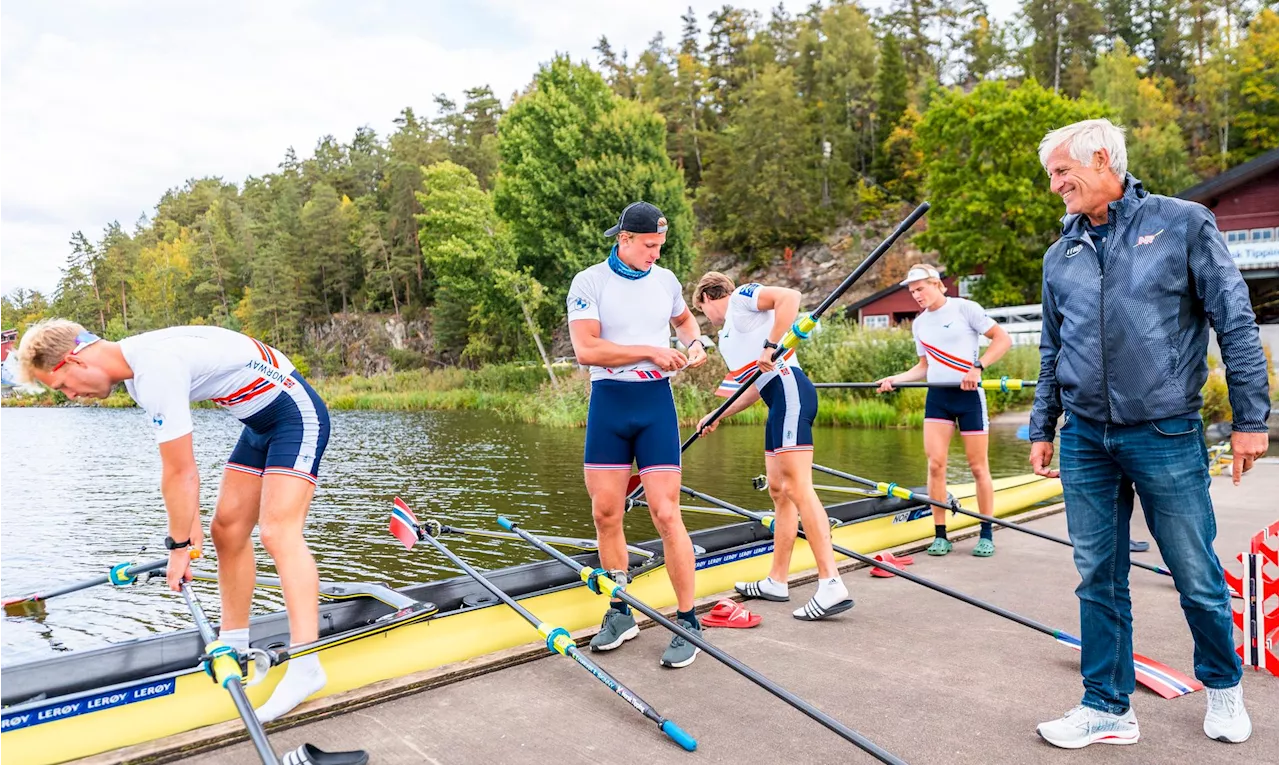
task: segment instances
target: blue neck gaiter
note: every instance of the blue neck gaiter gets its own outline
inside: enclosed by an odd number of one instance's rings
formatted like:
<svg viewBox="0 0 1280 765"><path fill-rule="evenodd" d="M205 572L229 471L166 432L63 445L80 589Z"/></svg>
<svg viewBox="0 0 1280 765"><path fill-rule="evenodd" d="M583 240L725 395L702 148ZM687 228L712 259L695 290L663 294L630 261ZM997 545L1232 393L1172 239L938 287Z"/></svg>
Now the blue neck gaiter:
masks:
<svg viewBox="0 0 1280 765"><path fill-rule="evenodd" d="M652 269L643 271L634 269L623 262L618 255L618 246L615 242L608 259L608 263L612 271L616 274L624 278L631 280L636 280L647 276Z"/></svg>

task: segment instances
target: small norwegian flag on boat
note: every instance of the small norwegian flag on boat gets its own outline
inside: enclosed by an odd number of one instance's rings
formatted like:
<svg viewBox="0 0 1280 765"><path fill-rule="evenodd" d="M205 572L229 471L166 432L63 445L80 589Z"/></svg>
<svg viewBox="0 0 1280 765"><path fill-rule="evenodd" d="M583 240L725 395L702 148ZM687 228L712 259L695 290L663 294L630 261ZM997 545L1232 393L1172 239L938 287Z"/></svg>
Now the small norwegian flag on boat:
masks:
<svg viewBox="0 0 1280 765"><path fill-rule="evenodd" d="M418 540L418 523L412 511L402 499L396 496L390 522L390 532L408 549L412 549Z"/></svg>

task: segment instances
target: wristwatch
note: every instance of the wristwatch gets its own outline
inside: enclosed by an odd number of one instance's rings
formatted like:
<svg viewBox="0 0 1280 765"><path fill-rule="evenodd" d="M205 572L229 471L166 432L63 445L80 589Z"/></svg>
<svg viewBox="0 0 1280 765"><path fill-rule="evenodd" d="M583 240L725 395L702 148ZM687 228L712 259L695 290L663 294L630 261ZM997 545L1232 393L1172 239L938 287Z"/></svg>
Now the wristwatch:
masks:
<svg viewBox="0 0 1280 765"><path fill-rule="evenodd" d="M973 368L981 371L985 370L985 366L980 360L974 361Z"/></svg>
<svg viewBox="0 0 1280 765"><path fill-rule="evenodd" d="M766 338L763 343L763 348L776 349L780 348L779 344L770 341Z"/></svg>
<svg viewBox="0 0 1280 765"><path fill-rule="evenodd" d="M165 542L165 547L171 551L186 548L192 544L190 539L180 542L175 541L172 537L166 535Z"/></svg>

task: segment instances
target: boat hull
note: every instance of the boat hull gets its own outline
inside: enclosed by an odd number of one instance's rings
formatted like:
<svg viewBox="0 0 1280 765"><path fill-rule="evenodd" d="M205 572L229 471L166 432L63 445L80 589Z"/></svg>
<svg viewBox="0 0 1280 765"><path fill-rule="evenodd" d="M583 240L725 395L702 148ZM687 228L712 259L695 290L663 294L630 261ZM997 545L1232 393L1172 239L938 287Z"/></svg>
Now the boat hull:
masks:
<svg viewBox="0 0 1280 765"><path fill-rule="evenodd" d="M170 736L238 717L228 695L195 665L200 649L198 638L184 631L5 669L2 746L5 765L39 765L62 762ZM465 577L402 589L409 597L440 604L439 614L397 614L379 603L328 604L322 611L322 622L364 631L347 636L339 629L319 651L329 680L322 697L537 641L540 635L508 607L476 602L481 591ZM600 622L608 600L590 592L566 568L548 561L489 573L491 579L544 621L575 631ZM832 530L835 543L867 554L932 536L931 512L926 506L878 497L829 506L831 517L852 522ZM698 558L697 597L731 590L734 582L763 578L770 568L771 538L759 524L746 523L695 532L695 542L709 551ZM1026 476L996 480L996 514L1005 516L1050 499L1061 493L1060 482ZM658 609L674 605L675 597L664 569L659 565L639 570L627 591ZM283 613L254 619L253 645L277 645L284 640L276 635ZM246 689L255 706L265 701L283 674L283 667L274 667L262 684ZM792 573L815 568L814 558L805 540L797 540L791 563ZM977 510L972 485L952 488L964 507ZM37 701L31 692L61 676L66 683ZM977 520L956 514L947 521L952 530L974 525ZM660 553L660 541L642 545ZM585 565L595 565L593 556L579 556ZM81 682L70 676L87 674Z"/></svg>

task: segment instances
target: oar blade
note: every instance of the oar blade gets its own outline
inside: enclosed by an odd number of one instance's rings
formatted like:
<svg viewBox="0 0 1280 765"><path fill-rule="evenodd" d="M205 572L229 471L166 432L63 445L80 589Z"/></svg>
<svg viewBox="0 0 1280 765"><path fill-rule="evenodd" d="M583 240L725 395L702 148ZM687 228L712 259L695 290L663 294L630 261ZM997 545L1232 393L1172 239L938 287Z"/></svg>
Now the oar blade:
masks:
<svg viewBox="0 0 1280 765"><path fill-rule="evenodd" d="M626 493L629 496L633 495L641 486L641 476L638 474L632 474L628 481Z"/></svg>
<svg viewBox="0 0 1280 765"><path fill-rule="evenodd" d="M415 515L405 502L397 496L393 503L393 508L390 521L390 533L398 539L407 549L411 550L418 540L418 525Z"/></svg>
<svg viewBox="0 0 1280 765"><path fill-rule="evenodd" d="M1198 681L1162 663L1140 654L1134 653L1135 680L1165 699L1172 699L1204 689L1203 685ZM1054 636L1058 642L1069 647L1078 652L1082 650L1080 639L1067 633L1060 632Z"/></svg>
<svg viewBox="0 0 1280 765"><path fill-rule="evenodd" d="M43 600L37 599L31 596L20 598L15 598L4 601L3 606L6 616L27 617L41 616L47 612Z"/></svg>

